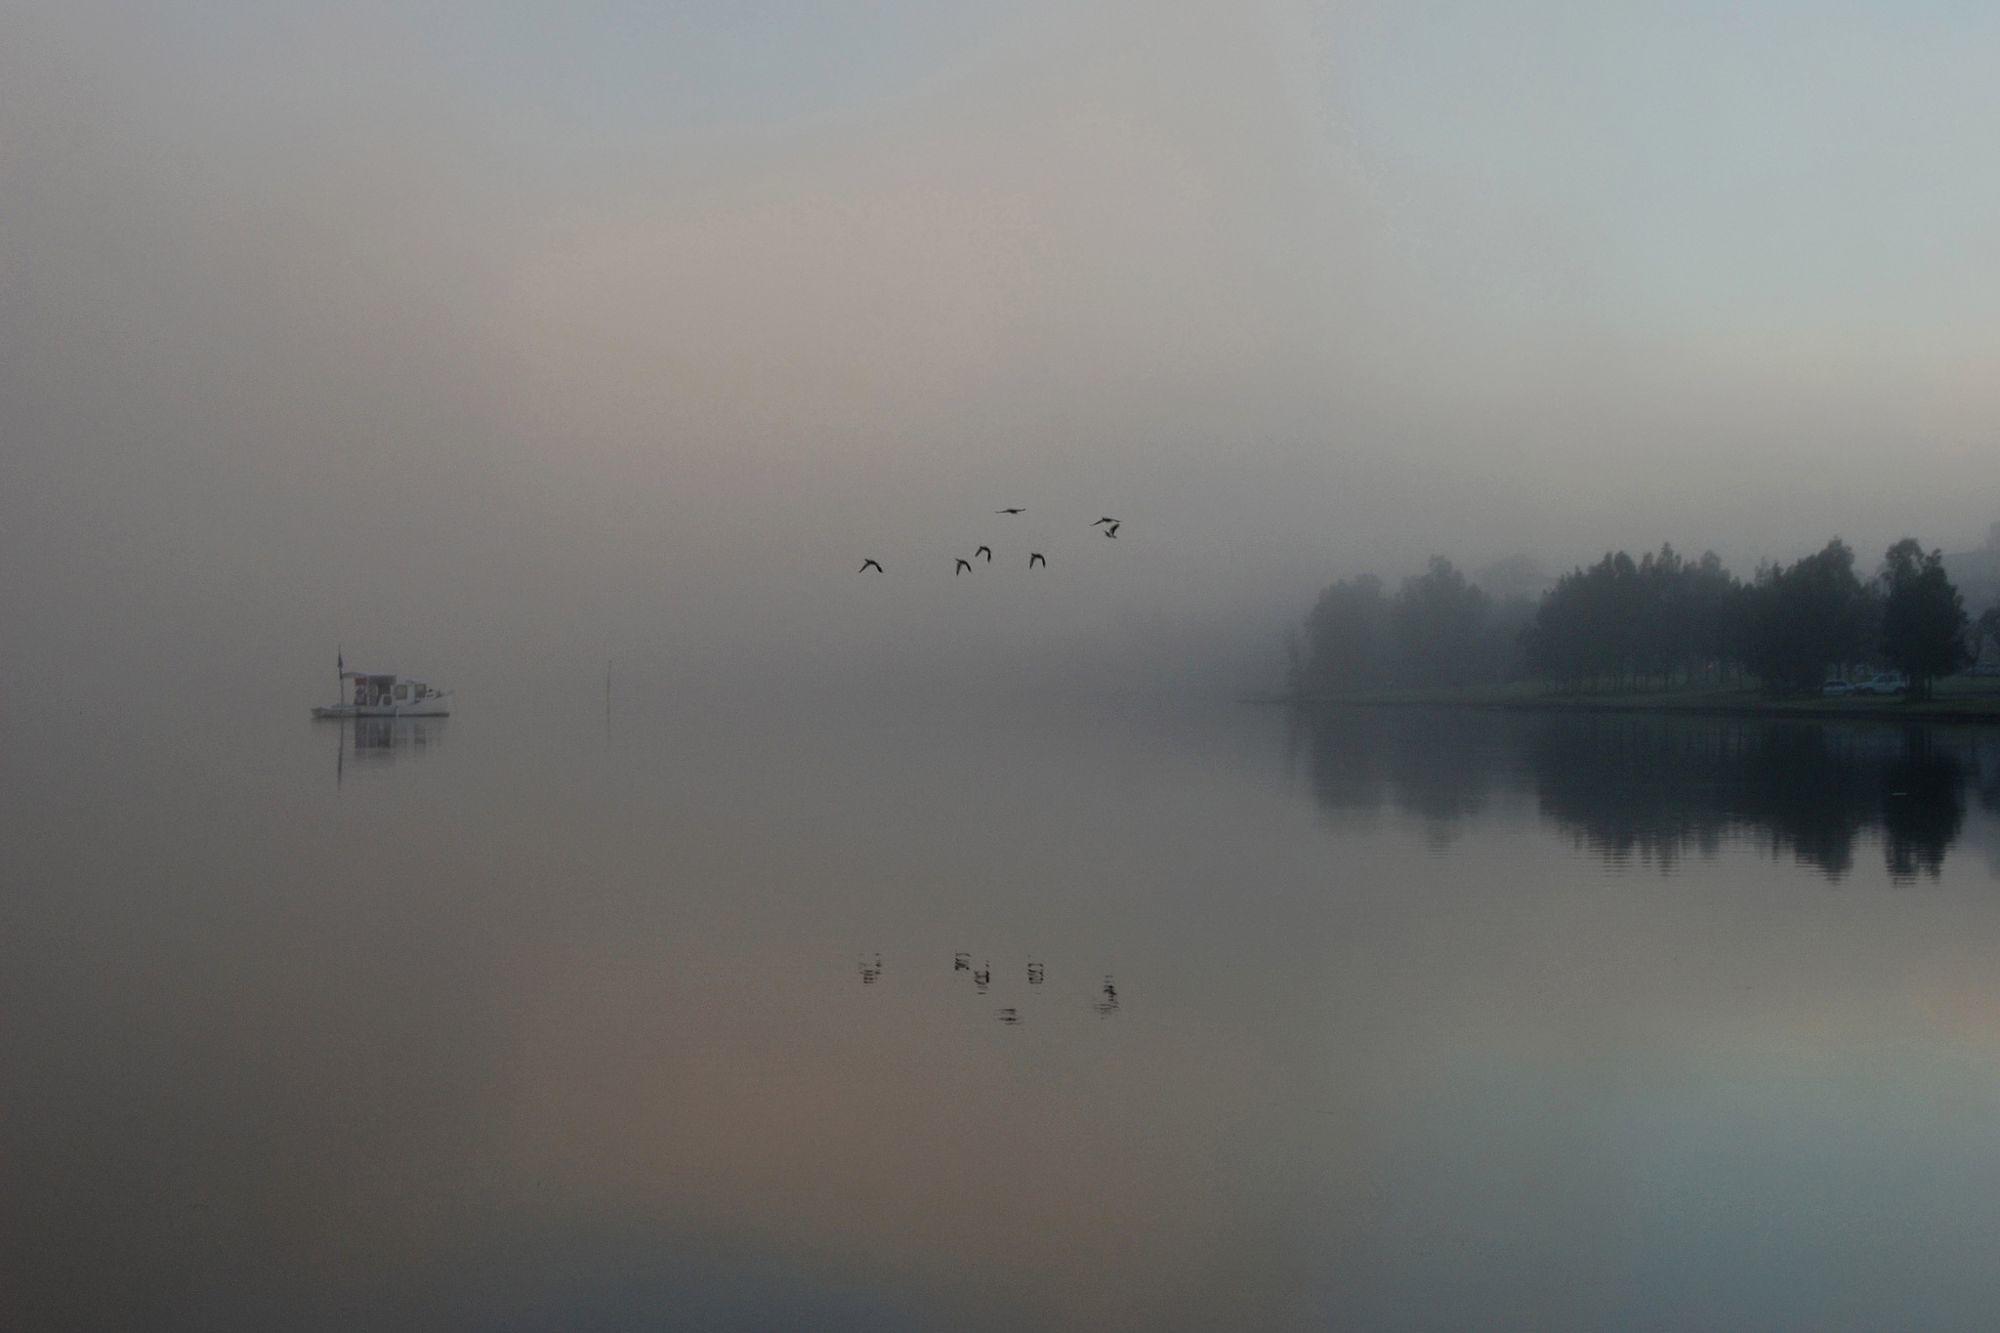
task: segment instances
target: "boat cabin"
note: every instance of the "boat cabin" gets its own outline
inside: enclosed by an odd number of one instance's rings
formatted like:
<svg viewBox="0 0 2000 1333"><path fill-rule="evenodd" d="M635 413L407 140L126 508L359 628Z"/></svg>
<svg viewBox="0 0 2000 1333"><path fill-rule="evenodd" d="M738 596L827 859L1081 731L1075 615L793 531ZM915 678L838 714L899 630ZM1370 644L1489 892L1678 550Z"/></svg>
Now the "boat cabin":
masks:
<svg viewBox="0 0 2000 1333"><path fill-rule="evenodd" d="M394 673L372 673L357 671L343 671L342 680L351 682L349 701L356 708L382 708L406 705L440 697L440 693L424 681L401 677Z"/></svg>
<svg viewBox="0 0 2000 1333"><path fill-rule="evenodd" d="M313 716L324 718L380 717L441 717L449 714L448 691L439 689L423 681L390 673L343 670L339 671L341 700L333 705L314 707Z"/></svg>
<svg viewBox="0 0 2000 1333"><path fill-rule="evenodd" d="M449 691L437 688L424 681L393 673L350 670L340 663L338 670L340 689L336 703L313 707L314 717L333 719L363 717L443 717L449 714Z"/></svg>

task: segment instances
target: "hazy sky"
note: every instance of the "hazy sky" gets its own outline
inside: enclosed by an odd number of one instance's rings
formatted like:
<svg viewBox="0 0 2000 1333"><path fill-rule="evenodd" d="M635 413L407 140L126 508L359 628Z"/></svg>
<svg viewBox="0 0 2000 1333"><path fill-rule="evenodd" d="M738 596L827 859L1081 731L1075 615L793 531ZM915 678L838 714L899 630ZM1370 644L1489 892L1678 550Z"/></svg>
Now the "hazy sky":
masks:
<svg viewBox="0 0 2000 1333"><path fill-rule="evenodd" d="M1971 547L2000 512L2000 9L1979 4L961 4L9 5L0 11L0 652L19 687L102 666L324 674L331 648L465 681L615 658L733 679L838 664L1070 661L1087 671L1245 635L1265 646L1319 584L1363 566L1404 573L1435 549L1473 566L1522 549L1560 566L1616 545L1714 546L1741 569L1845 535L1869 560L1897 535ZM990 539L1002 562L954 585L950 558ZM1105 512L1128 521L1116 548L1083 526ZM1028 580L1029 543L1053 562ZM864 554L892 572L858 580Z"/></svg>

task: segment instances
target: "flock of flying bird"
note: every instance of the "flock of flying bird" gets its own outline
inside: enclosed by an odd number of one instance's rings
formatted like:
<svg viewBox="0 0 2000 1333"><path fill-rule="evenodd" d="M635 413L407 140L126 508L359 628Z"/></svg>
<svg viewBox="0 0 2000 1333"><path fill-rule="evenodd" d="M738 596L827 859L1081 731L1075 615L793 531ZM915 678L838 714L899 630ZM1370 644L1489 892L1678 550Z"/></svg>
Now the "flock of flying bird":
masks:
<svg viewBox="0 0 2000 1333"><path fill-rule="evenodd" d="M1122 524L1120 520L1105 515L1091 524L1091 528L1101 528L1103 537L1115 539ZM954 577L972 570L971 560L964 557L954 557ZM865 573L872 569L879 574L884 572L882 564L874 558L866 558L857 573ZM1029 569L1047 566L1046 556L1039 552L1029 552ZM974 552L973 559L983 557L988 564L992 563L993 553L991 546L981 545ZM994 512L1000 515L1015 516L1026 512L1025 507L1009 507Z"/></svg>

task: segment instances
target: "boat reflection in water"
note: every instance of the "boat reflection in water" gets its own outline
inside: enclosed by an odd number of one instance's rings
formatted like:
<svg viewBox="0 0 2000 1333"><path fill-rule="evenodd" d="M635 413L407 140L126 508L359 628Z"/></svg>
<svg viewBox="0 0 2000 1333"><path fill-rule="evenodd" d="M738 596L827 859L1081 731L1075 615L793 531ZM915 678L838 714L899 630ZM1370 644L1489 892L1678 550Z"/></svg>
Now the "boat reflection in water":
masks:
<svg viewBox="0 0 2000 1333"><path fill-rule="evenodd" d="M448 722L439 718L426 719L362 717L338 720L336 778L338 784L344 781L346 768L350 762L371 767L387 765L403 755L424 753L434 747L442 747Z"/></svg>
<svg viewBox="0 0 2000 1333"><path fill-rule="evenodd" d="M1854 867L1858 848L1874 841L1894 882L1936 879L1965 822L1969 797L2000 813L2000 735L1986 728L1624 713L1578 714L1331 708L1297 714L1290 737L1294 759L1304 752L1314 800L1335 819L1368 818L1386 809L1420 818L1433 845L1448 845L1473 817L1502 802L1532 802L1539 815L1611 865L1633 861L1669 872L1686 856L1714 857L1725 845L1749 843L1840 880Z"/></svg>

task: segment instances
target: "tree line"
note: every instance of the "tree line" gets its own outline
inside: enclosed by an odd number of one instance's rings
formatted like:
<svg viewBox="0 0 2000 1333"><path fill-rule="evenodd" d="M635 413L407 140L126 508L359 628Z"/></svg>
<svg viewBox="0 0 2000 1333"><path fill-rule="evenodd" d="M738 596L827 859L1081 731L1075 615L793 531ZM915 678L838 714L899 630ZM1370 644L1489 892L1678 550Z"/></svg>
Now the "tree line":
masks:
<svg viewBox="0 0 2000 1333"><path fill-rule="evenodd" d="M1292 684L1301 694L1405 685L1446 686L1534 678L1574 691L1650 689L1754 679L1773 695L1818 692L1833 672L1856 667L1893 668L1908 677L1912 696L1927 698L1934 680L1971 664L1976 641L1960 595L1945 572L1942 554L1907 538L1891 546L1871 578L1858 575L1852 549L1839 539L1788 565L1768 564L1741 580L1711 551L1689 561L1668 545L1635 558L1622 550L1562 575L1539 599L1490 597L1441 556L1391 594L1373 574L1342 580L1325 589L1288 646ZM1981 631L2000 632L2000 604L1979 619Z"/></svg>

